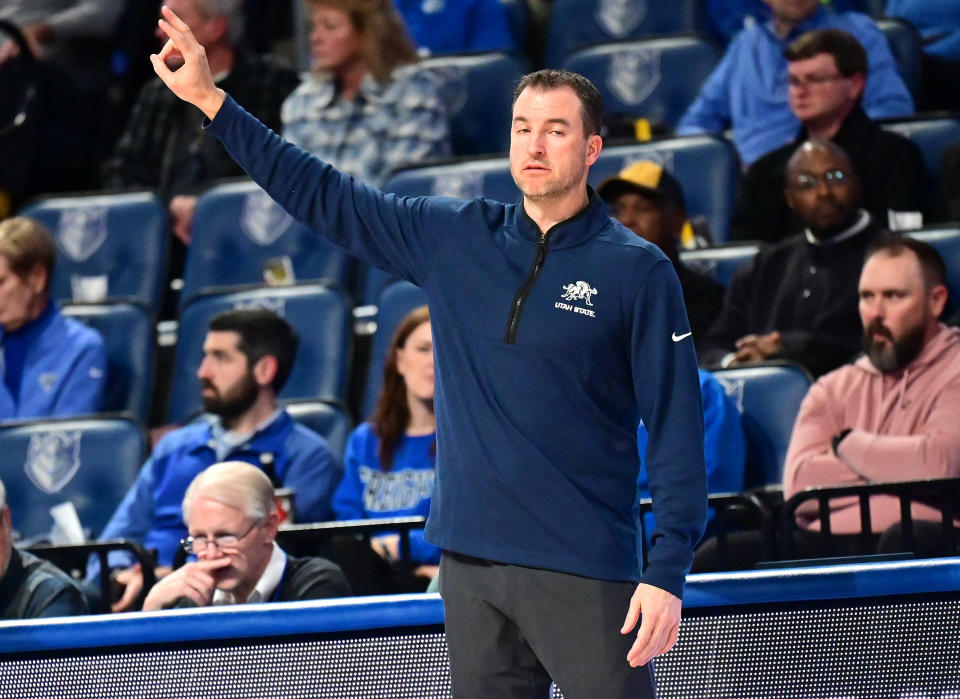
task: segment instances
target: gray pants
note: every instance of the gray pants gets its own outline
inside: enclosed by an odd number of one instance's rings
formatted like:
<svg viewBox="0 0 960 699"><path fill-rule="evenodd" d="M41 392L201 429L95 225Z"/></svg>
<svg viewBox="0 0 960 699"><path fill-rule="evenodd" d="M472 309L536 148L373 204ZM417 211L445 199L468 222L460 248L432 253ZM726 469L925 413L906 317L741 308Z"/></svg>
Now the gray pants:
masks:
<svg viewBox="0 0 960 699"><path fill-rule="evenodd" d="M443 553L440 569L440 590L444 603L446 635L450 658L454 697L527 698L547 699L552 677L566 699L620 697L654 697L655 692L651 665L632 669L625 659L637 633L619 634L635 585L628 582L609 582L551 571L485 561L457 554Z"/></svg>

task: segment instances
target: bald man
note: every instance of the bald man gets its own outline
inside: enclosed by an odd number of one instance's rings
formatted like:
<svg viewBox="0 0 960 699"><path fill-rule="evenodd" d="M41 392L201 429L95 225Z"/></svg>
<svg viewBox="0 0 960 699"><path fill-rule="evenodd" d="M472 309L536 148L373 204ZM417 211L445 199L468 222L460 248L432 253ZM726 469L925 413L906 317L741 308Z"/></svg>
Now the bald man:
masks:
<svg viewBox="0 0 960 699"><path fill-rule="evenodd" d="M885 232L862 206L861 181L846 153L833 142L812 140L802 144L788 161L784 193L789 207L805 227L802 232L761 251L751 263L738 271L727 293L721 313L704 342L702 361L705 366L737 366L772 359L792 360L803 364L816 377L840 366L858 354L860 339L860 326L857 309L857 282L866 250L872 242Z"/></svg>

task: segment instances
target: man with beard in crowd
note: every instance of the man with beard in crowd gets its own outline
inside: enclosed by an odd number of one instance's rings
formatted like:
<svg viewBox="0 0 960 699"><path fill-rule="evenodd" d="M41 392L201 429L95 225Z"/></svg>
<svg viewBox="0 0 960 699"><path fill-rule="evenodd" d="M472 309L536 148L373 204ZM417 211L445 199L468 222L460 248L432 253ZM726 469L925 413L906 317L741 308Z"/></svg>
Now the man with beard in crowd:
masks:
<svg viewBox="0 0 960 699"><path fill-rule="evenodd" d="M188 534L180 508L187 488L196 475L217 461L243 461L259 467L268 475L275 486L293 489L294 518L302 523L332 519L331 496L342 475L342 466L321 437L298 423L277 403L277 396L291 372L298 344L296 333L283 318L266 309L236 309L212 318L203 346L204 357L196 374L203 384L204 417L170 433L160 441L99 538L104 539L129 538L157 551L158 578L169 572L181 540ZM137 565L116 571L115 580L125 588L122 597L110 606L114 612L130 609L142 588L143 577ZM96 566L91 564L87 579L96 578Z"/></svg>

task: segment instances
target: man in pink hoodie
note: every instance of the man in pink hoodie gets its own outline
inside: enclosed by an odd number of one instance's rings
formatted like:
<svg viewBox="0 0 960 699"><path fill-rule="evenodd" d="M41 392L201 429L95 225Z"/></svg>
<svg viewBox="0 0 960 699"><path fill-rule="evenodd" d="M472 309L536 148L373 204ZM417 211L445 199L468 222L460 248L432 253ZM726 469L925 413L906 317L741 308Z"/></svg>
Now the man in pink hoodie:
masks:
<svg viewBox="0 0 960 699"><path fill-rule="evenodd" d="M859 310L864 330L864 356L822 377L813 385L801 405L786 458L783 488L785 499L807 488L960 476L960 330L944 326L938 319L947 302L944 261L932 247L906 236L880 240L868 251L859 282ZM856 497L831 501L830 526L835 535L854 534L860 532L860 515ZM873 496L870 501L872 532L881 534L900 522L899 500L891 496ZM913 518L937 523L917 528L920 540L939 531L940 511L915 503L912 510ZM815 501L798 511L798 524L807 531L819 531Z"/></svg>

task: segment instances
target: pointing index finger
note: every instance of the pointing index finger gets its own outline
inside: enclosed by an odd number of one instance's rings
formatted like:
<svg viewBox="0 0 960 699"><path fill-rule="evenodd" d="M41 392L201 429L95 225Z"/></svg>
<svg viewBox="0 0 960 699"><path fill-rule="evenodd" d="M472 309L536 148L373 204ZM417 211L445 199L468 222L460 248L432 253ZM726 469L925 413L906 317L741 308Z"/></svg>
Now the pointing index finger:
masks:
<svg viewBox="0 0 960 699"><path fill-rule="evenodd" d="M181 32L185 33L190 32L189 26L181 19L167 6L163 5L161 9L163 15L172 26Z"/></svg>

